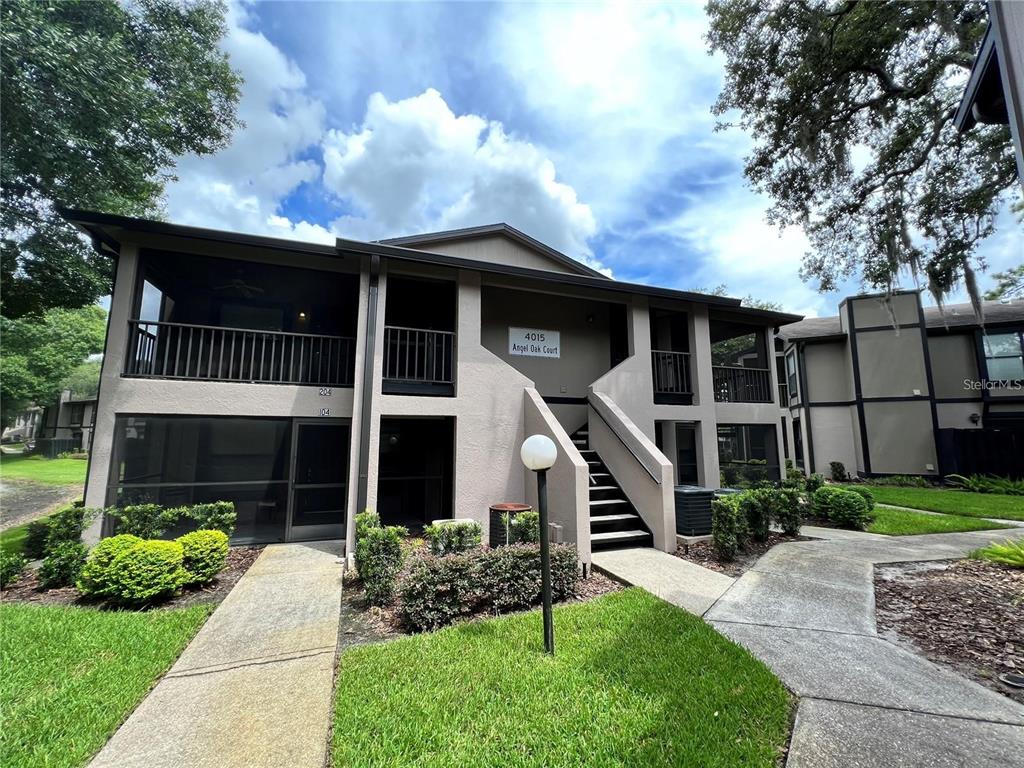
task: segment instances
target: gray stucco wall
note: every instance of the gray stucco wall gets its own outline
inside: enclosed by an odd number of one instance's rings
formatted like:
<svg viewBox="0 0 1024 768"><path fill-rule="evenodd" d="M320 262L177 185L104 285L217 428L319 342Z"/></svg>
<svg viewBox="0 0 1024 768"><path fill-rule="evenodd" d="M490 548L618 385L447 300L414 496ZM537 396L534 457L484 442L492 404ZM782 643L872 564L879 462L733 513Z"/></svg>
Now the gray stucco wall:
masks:
<svg viewBox="0 0 1024 768"><path fill-rule="evenodd" d="M920 330L916 328L904 328L897 330L886 330L857 333L857 346L863 397L879 397L929 395L923 345Z"/></svg>
<svg viewBox="0 0 1024 768"><path fill-rule="evenodd" d="M412 245L406 247L455 257L571 274L580 274L568 266L524 246L501 235L494 235L466 240L457 240L445 242L431 242L420 246Z"/></svg>
<svg viewBox="0 0 1024 768"><path fill-rule="evenodd" d="M964 380L979 380L974 339L973 334L958 334L945 336L929 336L928 343L931 362L935 396L941 398L970 396L970 391L964 388Z"/></svg>
<svg viewBox="0 0 1024 768"><path fill-rule="evenodd" d="M930 406L927 401L909 402L866 403L864 407L869 443L872 473L907 474L936 474L937 461L933 436Z"/></svg>
<svg viewBox="0 0 1024 768"><path fill-rule="evenodd" d="M895 294L887 300L881 297L850 298L840 306L848 302L852 305L855 325L857 329L869 327L891 326L895 320L898 325L919 323L919 299L916 293ZM841 308L840 315L845 315Z"/></svg>
<svg viewBox="0 0 1024 768"><path fill-rule="evenodd" d="M806 345L803 358L806 373L807 389L807 399L811 402L837 402L849 400L852 396L852 381L848 373L848 348L844 341L833 343L818 343Z"/></svg>
<svg viewBox="0 0 1024 768"><path fill-rule="evenodd" d="M858 468L858 459L854 435L857 428L856 420L856 411L847 406L813 407L811 426L813 433L815 460L814 471L829 476L830 462L839 461L843 463L849 473L854 474Z"/></svg>

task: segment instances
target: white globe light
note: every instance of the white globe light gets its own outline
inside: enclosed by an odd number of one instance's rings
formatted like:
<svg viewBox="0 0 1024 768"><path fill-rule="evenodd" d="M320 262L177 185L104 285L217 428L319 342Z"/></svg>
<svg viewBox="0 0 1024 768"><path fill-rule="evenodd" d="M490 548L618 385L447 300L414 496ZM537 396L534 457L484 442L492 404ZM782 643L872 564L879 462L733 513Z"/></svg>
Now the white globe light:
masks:
<svg viewBox="0 0 1024 768"><path fill-rule="evenodd" d="M520 453L522 461L527 468L534 471L546 470L554 464L557 457L557 448L554 442L546 436L538 434L527 438L522 445Z"/></svg>

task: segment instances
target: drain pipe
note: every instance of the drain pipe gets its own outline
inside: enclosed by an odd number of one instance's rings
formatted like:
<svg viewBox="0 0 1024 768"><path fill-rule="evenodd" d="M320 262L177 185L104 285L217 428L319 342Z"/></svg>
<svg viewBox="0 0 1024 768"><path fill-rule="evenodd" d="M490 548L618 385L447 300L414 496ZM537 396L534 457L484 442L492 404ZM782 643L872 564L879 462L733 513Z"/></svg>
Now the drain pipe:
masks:
<svg viewBox="0 0 1024 768"><path fill-rule="evenodd" d="M364 362L360 410L360 441L359 445L357 499L356 513L363 511L366 505L368 496L368 473L370 453L371 409L373 391L375 355L375 346L378 305L379 279L381 263L379 255L371 254L370 261L368 295L364 353Z"/></svg>

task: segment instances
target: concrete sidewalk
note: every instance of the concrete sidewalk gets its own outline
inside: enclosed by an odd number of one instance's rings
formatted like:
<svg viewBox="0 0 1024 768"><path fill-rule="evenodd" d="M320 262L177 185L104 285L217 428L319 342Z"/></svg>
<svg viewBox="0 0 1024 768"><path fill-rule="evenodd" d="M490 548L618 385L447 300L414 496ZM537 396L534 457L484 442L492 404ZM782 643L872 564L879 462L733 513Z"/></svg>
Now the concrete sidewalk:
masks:
<svg viewBox="0 0 1024 768"><path fill-rule="evenodd" d="M321 768L325 763L331 713L334 662L337 647L342 579L341 544L334 542L268 546L195 637L173 667L94 759L92 768L130 767L149 768Z"/></svg>

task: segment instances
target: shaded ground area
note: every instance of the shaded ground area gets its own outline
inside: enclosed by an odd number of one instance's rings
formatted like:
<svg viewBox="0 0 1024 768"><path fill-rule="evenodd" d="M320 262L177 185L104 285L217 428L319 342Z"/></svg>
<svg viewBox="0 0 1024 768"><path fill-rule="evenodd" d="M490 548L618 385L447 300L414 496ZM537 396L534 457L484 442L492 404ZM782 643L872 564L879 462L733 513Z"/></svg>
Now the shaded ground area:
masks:
<svg viewBox="0 0 1024 768"><path fill-rule="evenodd" d="M258 557L264 547L236 547L229 550L226 567L212 583L184 590L179 596L160 604L159 608L178 608L197 604L220 603ZM77 590L72 587L45 590L41 590L35 569L28 569L18 580L0 591L4 603L28 603L42 605L85 605Z"/></svg>
<svg viewBox="0 0 1024 768"><path fill-rule="evenodd" d="M809 537L799 536L789 536L779 533L771 532L766 542L748 541L743 550L738 552L733 561L723 562L718 560L711 542L700 542L686 546L679 546L674 554L678 557L706 568L735 577L739 576L752 567L763 554L778 544L799 541L809 541Z"/></svg>
<svg viewBox="0 0 1024 768"><path fill-rule="evenodd" d="M986 686L1024 704L1024 691L999 682L998 675L1008 672L1024 673L1024 572L981 560L961 560L956 562L904 563L875 567L876 612L879 630L893 632L898 640L908 641L930 660L946 664Z"/></svg>
<svg viewBox="0 0 1024 768"><path fill-rule="evenodd" d="M80 497L82 493L82 487L78 485L69 486L42 484L25 479L4 477L0 482L0 530L5 530L12 527L26 523L44 516L58 507L65 505Z"/></svg>

